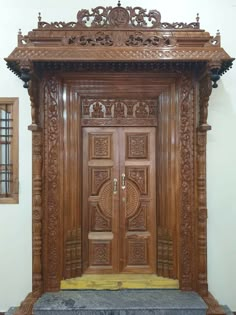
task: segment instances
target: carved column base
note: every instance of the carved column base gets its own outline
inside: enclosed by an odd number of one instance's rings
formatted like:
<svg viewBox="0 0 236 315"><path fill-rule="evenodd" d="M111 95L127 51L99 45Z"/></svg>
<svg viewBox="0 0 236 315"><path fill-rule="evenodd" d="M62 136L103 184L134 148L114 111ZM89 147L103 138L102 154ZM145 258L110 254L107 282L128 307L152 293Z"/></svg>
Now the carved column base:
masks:
<svg viewBox="0 0 236 315"><path fill-rule="evenodd" d="M218 302L209 291L208 294L208 295L204 297L202 297L204 301L207 305L208 306L207 315L226 315L225 311L223 309L219 304Z"/></svg>
<svg viewBox="0 0 236 315"><path fill-rule="evenodd" d="M41 295L39 292L32 292L28 294L25 299L21 304L19 308L18 308L14 314L15 315L32 315L33 311L33 306L34 304L38 299Z"/></svg>

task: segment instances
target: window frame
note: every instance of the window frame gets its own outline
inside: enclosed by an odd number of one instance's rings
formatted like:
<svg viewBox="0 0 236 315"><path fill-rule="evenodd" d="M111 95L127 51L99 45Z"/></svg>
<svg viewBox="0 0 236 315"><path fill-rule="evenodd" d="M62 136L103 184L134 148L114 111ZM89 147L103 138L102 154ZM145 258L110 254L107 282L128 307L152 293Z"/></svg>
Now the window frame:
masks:
<svg viewBox="0 0 236 315"><path fill-rule="evenodd" d="M7 197L1 197L0 195L0 204L18 204L19 202L19 98L17 97L0 97L0 107L3 105L11 105L12 107L11 114L12 112L12 122L13 130L12 135L11 150L12 172L12 185L11 194Z"/></svg>

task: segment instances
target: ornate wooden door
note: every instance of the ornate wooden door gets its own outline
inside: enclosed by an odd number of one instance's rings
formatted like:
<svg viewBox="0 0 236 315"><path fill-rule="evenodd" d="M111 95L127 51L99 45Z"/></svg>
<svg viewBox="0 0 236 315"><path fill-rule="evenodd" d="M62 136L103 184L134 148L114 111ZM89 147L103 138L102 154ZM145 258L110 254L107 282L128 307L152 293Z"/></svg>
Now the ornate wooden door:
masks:
<svg viewBox="0 0 236 315"><path fill-rule="evenodd" d="M156 207L155 184L156 180L155 169L155 127L149 127L138 128L132 127L121 128L109 127L101 127L99 128L83 128L83 256L83 269L85 273L155 273L156 269Z"/></svg>

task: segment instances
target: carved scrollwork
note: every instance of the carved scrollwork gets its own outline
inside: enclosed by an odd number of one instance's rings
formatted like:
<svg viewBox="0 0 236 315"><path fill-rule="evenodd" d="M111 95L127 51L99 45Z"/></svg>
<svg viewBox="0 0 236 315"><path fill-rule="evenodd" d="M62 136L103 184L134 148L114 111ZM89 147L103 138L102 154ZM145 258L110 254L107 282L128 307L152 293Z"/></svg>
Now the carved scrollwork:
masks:
<svg viewBox="0 0 236 315"><path fill-rule="evenodd" d="M170 36L159 36L153 32L150 34L146 34L143 32L124 32L126 33L118 32L102 32L100 31L95 33L93 32L84 32L79 35L67 37L62 38L62 45L85 46L129 46L134 47L132 46L139 47L143 46L154 47L172 47L176 46L176 39Z"/></svg>
<svg viewBox="0 0 236 315"><path fill-rule="evenodd" d="M193 256L192 251L193 241L192 212L194 207L193 203L194 197L194 175L193 138L194 127L193 100L193 89L191 77L185 73L182 78L180 90L180 95L181 101L180 105L181 111L181 170L182 183L181 185L182 195L181 202L182 206L181 213L181 253L182 251L181 260L181 269L182 289L187 290L192 290L192 280Z"/></svg>
<svg viewBox="0 0 236 315"><path fill-rule="evenodd" d="M170 37L163 37L155 35L147 36L140 32L135 33L130 35L129 36L125 43L126 46L138 46L136 47L145 46L164 47L172 47L176 45L176 40Z"/></svg>
<svg viewBox="0 0 236 315"><path fill-rule="evenodd" d="M103 32L98 32L94 34L83 34L79 36L72 36L68 38L64 38L63 37L62 42L65 46L66 44L71 45L90 46L111 46L114 44L114 40L113 40L111 35Z"/></svg>
<svg viewBox="0 0 236 315"><path fill-rule="evenodd" d="M125 8L130 12L130 18L132 26L137 27L146 27L149 25L152 27L158 27L160 26L161 16L160 12L156 10L150 10L147 14L147 10L140 7L136 7L132 8L133 7L129 7Z"/></svg>
<svg viewBox="0 0 236 315"><path fill-rule="evenodd" d="M99 6L90 10L84 9L78 11L77 16L77 22L54 22L50 23L42 21L40 16L38 24L38 28L51 29L58 29L65 28L69 29L90 28L109 28L113 27L118 28L134 28L165 29L199 29L199 17L196 22L188 23L179 22L169 23L166 22L162 23L161 20L161 16L160 12L156 10L152 10L148 11L140 7L127 7L125 8L120 6L112 8L111 6L107 7Z"/></svg>
<svg viewBox="0 0 236 315"><path fill-rule="evenodd" d="M198 29L199 27L199 23L197 22L188 23L178 22L170 23L164 22L160 24L163 29Z"/></svg>
<svg viewBox="0 0 236 315"><path fill-rule="evenodd" d="M101 27L105 25L107 25L107 18L108 14L112 8L113 7L105 7L99 6L91 10L91 14L88 9L83 9L77 12L77 25L84 27L90 26L95 27Z"/></svg>
<svg viewBox="0 0 236 315"><path fill-rule="evenodd" d="M47 209L47 214L48 236L49 240L47 244L47 250L48 254L47 261L48 269L47 282L47 288L55 290L58 289L59 284L58 275L59 272L58 267L59 253L58 249L59 225L59 207L58 203L59 169L58 155L59 147L59 118L57 96L58 98L58 83L54 77L52 77L45 80L44 87L44 99L45 125L47 126L45 130L45 171L47 175L45 182L45 205Z"/></svg>

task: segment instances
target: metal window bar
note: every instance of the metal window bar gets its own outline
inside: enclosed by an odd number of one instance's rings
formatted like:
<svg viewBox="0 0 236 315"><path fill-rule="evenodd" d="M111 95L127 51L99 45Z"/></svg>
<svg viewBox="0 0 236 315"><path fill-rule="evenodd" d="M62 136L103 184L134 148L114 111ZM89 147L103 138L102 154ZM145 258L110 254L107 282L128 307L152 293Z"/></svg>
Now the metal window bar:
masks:
<svg viewBox="0 0 236 315"><path fill-rule="evenodd" d="M11 106L8 104L4 104L4 106L1 106L0 115L0 197L7 197L11 196L12 192L12 188L13 170L13 166L11 162L11 147L13 132L12 122L11 115Z"/></svg>

